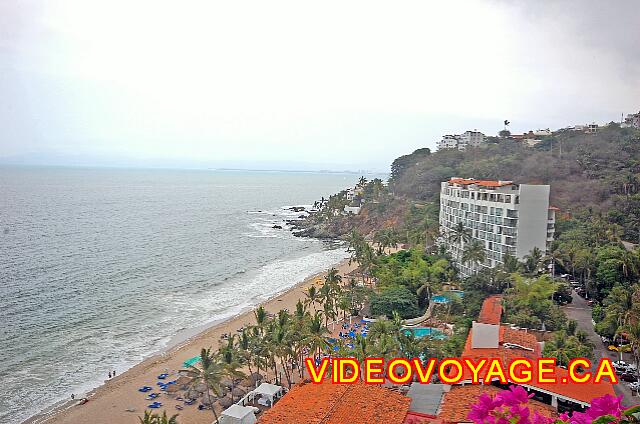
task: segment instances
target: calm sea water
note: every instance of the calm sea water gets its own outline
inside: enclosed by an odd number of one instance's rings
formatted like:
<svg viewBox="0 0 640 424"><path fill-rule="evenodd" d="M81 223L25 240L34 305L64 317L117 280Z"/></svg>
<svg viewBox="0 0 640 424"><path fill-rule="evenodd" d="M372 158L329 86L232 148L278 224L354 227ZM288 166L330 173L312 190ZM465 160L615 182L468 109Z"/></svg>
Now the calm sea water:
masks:
<svg viewBox="0 0 640 424"><path fill-rule="evenodd" d="M290 287L294 283L337 262L346 256L344 249L315 240L294 238L289 231L271 227L299 214L286 210L287 206L307 204L355 183L357 176L320 174L45 168L0 168L0 423L17 423L69 395L83 393L100 384L111 369L122 371L164 347L177 332L228 317Z"/></svg>

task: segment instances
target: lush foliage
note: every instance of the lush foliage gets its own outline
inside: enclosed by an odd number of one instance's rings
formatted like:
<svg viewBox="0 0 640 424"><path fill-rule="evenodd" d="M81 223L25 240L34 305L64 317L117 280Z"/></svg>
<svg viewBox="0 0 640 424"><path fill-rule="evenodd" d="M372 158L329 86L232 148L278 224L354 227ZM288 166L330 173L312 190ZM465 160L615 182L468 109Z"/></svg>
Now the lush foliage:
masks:
<svg viewBox="0 0 640 424"><path fill-rule="evenodd" d="M414 294L405 287L396 286L385 288L379 293L374 293L371 297L371 303L370 308L373 316L384 316L391 317L395 311L403 318L412 318L418 316L419 312L416 295Z"/></svg>

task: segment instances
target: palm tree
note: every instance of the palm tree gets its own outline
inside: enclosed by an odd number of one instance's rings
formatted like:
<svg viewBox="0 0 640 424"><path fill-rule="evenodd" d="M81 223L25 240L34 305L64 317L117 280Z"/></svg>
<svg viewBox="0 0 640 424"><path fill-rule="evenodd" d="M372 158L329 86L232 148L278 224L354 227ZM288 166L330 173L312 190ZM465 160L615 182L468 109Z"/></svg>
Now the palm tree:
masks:
<svg viewBox="0 0 640 424"><path fill-rule="evenodd" d="M368 243L363 246L361 259L359 260L360 268L362 269L362 273L363 283L365 283L365 276L368 281L372 271L375 265L375 261L376 257L373 249Z"/></svg>
<svg viewBox="0 0 640 424"><path fill-rule="evenodd" d="M538 274L539 267L543 258L543 253L538 247L534 247L529 254L524 257L524 262L527 273L534 274Z"/></svg>
<svg viewBox="0 0 640 424"><path fill-rule="evenodd" d="M362 235L355 230L352 230L348 242L348 246L347 250L351 255L349 261L350 264L355 262L360 263L363 248L367 243Z"/></svg>
<svg viewBox="0 0 640 424"><path fill-rule="evenodd" d="M325 283L329 284L330 285L339 285L342 281L342 277L339 273L339 272L336 268L332 267L327 273L325 277Z"/></svg>
<svg viewBox="0 0 640 424"><path fill-rule="evenodd" d="M225 367L218 355L211 353L210 349L202 348L200 356L200 368L193 365L187 369L187 373L192 379L191 384L195 385L197 384L204 383L207 389L207 400L211 403L211 391L218 397L222 396L223 392L221 385L221 381L227 374ZM212 404L211 409L217 422L218 416Z"/></svg>
<svg viewBox="0 0 640 424"><path fill-rule="evenodd" d="M469 244L465 247L462 257L462 262L465 263L470 264L477 274L478 269L478 265L485 261L486 255L483 243L478 240L474 240Z"/></svg>
<svg viewBox="0 0 640 424"><path fill-rule="evenodd" d="M253 375L252 368L253 355L252 348L252 341L247 330L243 329L239 337L238 343L238 347L242 356L244 364L247 364L250 376L252 373Z"/></svg>
<svg viewBox="0 0 640 424"><path fill-rule="evenodd" d="M450 243L458 244L460 248L457 254L457 259L460 259L460 250L464 244L470 241L471 237L471 230L464 227L463 222L458 222L454 227L454 228L449 230L447 237Z"/></svg>
<svg viewBox="0 0 640 424"><path fill-rule="evenodd" d="M238 359L240 353L238 348L237 350L235 344L235 335L232 335L228 340L226 345L221 348L219 353L220 353L224 368L224 371L231 381L231 400L234 401L233 389L235 388L235 380L244 377L244 373L239 370L241 365Z"/></svg>
<svg viewBox="0 0 640 424"><path fill-rule="evenodd" d="M516 272L520 269L520 265L521 265L517 258L509 254L505 254L503 257L503 262L502 269L507 273L511 274Z"/></svg>
<svg viewBox="0 0 640 424"><path fill-rule="evenodd" d="M306 301L307 305L309 305L313 306L314 312L316 311L316 305L315 307L316 302L318 302L320 298L320 294L317 289L315 285L311 285L313 286L308 287L305 293Z"/></svg>
<svg viewBox="0 0 640 424"><path fill-rule="evenodd" d="M552 357L556 357L558 365L563 366L567 366L571 359L568 355L566 342L567 338L565 332L560 330L553 339L546 344L544 352L545 356Z"/></svg>
<svg viewBox="0 0 640 424"><path fill-rule="evenodd" d="M177 416L179 415L174 415L168 418L166 411L164 411L162 416L156 414L149 411L145 411L144 417L138 417L141 424L177 424Z"/></svg>
<svg viewBox="0 0 640 424"><path fill-rule="evenodd" d="M264 326L266 322L267 318L267 313L265 309L261 304L254 312L254 315L256 319L256 323L261 334L262 334Z"/></svg>
<svg viewBox="0 0 640 424"><path fill-rule="evenodd" d="M326 328L322 324L322 316L320 312L316 311L314 315L310 318L308 328L308 332L307 337L305 341L311 353L313 353L314 359L317 358L322 349L323 349L327 346L327 342L325 336L327 332Z"/></svg>

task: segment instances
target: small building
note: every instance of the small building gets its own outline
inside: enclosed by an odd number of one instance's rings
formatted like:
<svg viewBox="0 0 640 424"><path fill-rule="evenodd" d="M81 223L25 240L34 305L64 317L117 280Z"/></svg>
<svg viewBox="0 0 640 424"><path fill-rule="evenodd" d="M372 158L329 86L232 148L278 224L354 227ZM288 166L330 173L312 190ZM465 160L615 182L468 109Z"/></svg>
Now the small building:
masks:
<svg viewBox="0 0 640 424"><path fill-rule="evenodd" d="M220 416L217 424L252 424L256 423L255 409L253 407L243 406L236 404L234 404L222 412Z"/></svg>
<svg viewBox="0 0 640 424"><path fill-rule="evenodd" d="M343 209L346 214L352 214L356 215L360 213L361 207L357 206L345 206L344 209Z"/></svg>
<svg viewBox="0 0 640 424"><path fill-rule="evenodd" d="M452 149L465 150L470 147L478 147L484 144L486 137L483 133L476 130L468 130L461 134L457 135L444 135L437 145L438 149Z"/></svg>
<svg viewBox="0 0 640 424"><path fill-rule="evenodd" d="M257 397L257 403L264 406L273 406L276 400L282 396L284 392L283 387L281 386L268 383L261 383L259 386L248 394L247 397L250 402L256 401Z"/></svg>

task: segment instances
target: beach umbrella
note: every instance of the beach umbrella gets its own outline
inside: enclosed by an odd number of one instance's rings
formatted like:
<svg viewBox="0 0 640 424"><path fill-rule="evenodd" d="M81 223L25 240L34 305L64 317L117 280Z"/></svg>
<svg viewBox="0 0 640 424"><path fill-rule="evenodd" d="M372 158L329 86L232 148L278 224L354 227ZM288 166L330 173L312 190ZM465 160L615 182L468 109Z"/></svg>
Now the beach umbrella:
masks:
<svg viewBox="0 0 640 424"><path fill-rule="evenodd" d="M207 390L207 385L203 383L199 383L201 384L197 384L193 389L198 392L201 393L205 393Z"/></svg>
<svg viewBox="0 0 640 424"><path fill-rule="evenodd" d="M175 384L179 386L183 386L188 384L192 382L193 379L191 377L185 376L180 376L176 381L176 383Z"/></svg>
<svg viewBox="0 0 640 424"><path fill-rule="evenodd" d="M248 378L244 378L239 384L241 386L248 388L253 388L255 384L255 383L252 379Z"/></svg>
<svg viewBox="0 0 640 424"><path fill-rule="evenodd" d="M202 397L201 403L206 406L213 406L217 399L217 397L213 395L210 395L204 394L203 399Z"/></svg>
<svg viewBox="0 0 640 424"><path fill-rule="evenodd" d="M232 391L233 396L239 397L244 396L247 392L246 390L241 387L235 387Z"/></svg>
<svg viewBox="0 0 640 424"><path fill-rule="evenodd" d="M181 389L181 387L179 385L175 384L170 384L172 385L168 385L166 389L166 392L170 393L174 393L180 391Z"/></svg>
<svg viewBox="0 0 640 424"><path fill-rule="evenodd" d="M225 396L225 397L218 400L218 402L223 408L227 408L233 404L233 402L230 396Z"/></svg>
<svg viewBox="0 0 640 424"><path fill-rule="evenodd" d="M252 384L255 384L255 382L260 381L264 378L263 377L260 373L254 372L247 377L252 380Z"/></svg>

